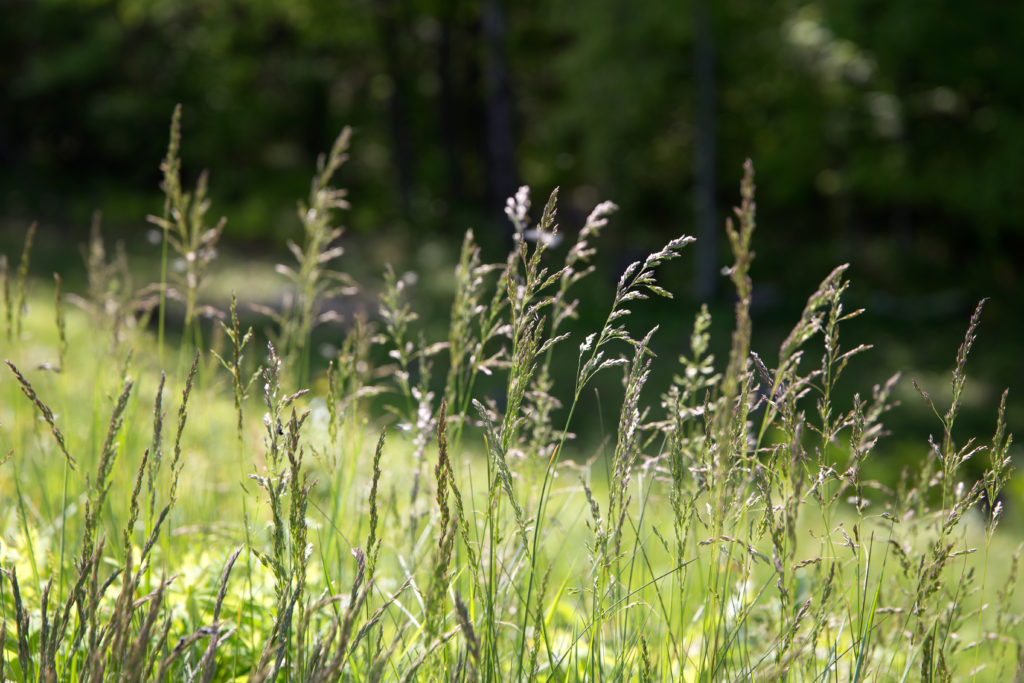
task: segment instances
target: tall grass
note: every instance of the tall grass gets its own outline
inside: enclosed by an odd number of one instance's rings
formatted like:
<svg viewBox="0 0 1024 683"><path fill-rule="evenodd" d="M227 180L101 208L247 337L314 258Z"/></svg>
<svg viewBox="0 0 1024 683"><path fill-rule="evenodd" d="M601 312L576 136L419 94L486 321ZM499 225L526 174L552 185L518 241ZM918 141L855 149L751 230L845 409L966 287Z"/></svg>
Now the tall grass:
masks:
<svg viewBox="0 0 1024 683"><path fill-rule="evenodd" d="M529 190L522 188L506 206L517 239L507 258L489 264L469 232L458 259L448 332L432 341L408 301L409 281L386 272L378 320L349 320L325 378L311 377L310 337L327 299L353 283L334 271L340 233L331 215L347 201L330 183L348 153L348 130L319 163L308 201L299 207L304 243L292 246L291 301L269 313L277 331L259 358L234 299L210 350L196 331L204 278L215 277L213 250L224 224L206 225L205 179L190 196L180 186L180 110L175 111L164 171L163 245L186 258L184 281L135 289L121 255L108 263L97 221L86 254L90 290L80 298L56 293L56 317L35 314L25 265L12 280L3 259L9 377L3 384L0 536L0 679L30 680L642 680L1005 680L1024 666L1016 582L1019 552L1004 563L1013 530L996 531L1013 455L1004 392L990 443L958 433L969 355L982 323L980 303L954 360L948 408L920 391L936 414L942 437L922 445L920 465L903 473L897 487L864 479L865 463L884 455L885 414L894 407L899 374L844 401L836 383L869 347L840 336L855 312L844 306L847 266L831 271L812 295L771 365L752 351L751 278L756 212L753 166L745 165L736 216L726 225L734 262L726 271L737 293L728 357L710 355L711 313L701 306L677 364L651 352L658 329L636 330L629 323L637 301L670 296L657 275L693 241L684 235L624 269L601 327L576 339L567 330L578 308L573 289L591 273L594 250L616 207L598 204L561 256L556 190L533 223ZM572 458L583 398L603 372L623 379L610 438L592 459ZM164 364L170 284L181 288L185 331L175 364ZM986 459L985 474L975 482L964 477L968 459ZM574 381L561 385L553 368L574 358ZM176 419L165 443L166 397L176 395ZM657 397L647 384L655 372L673 379ZM144 323L154 306L159 314L155 336ZM34 369L42 356L60 374Z"/></svg>
<svg viewBox="0 0 1024 683"><path fill-rule="evenodd" d="M195 324L199 309L198 297L209 267L216 255L216 246L227 221L223 217L215 224L208 226L206 216L211 204L208 195L208 174L205 170L199 175L194 192L185 192L182 184L180 151L182 110L179 104L173 113L167 155L159 167L164 177L161 186L165 196L163 216L147 216L149 221L161 229L162 238L159 325L158 330L158 351L162 353L167 296L184 301L184 335L189 338L194 332L197 346L202 344L199 329ZM168 271L168 245L176 252L182 265L181 274L175 287L170 287Z"/></svg>

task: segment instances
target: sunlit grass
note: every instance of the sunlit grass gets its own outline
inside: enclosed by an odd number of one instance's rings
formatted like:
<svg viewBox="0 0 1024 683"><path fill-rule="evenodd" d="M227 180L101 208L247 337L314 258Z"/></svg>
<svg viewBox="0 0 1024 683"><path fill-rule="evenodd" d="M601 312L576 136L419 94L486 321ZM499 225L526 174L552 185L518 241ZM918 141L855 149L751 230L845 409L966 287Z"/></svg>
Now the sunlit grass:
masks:
<svg viewBox="0 0 1024 683"><path fill-rule="evenodd" d="M634 329L631 308L644 297L670 297L655 278L691 241L680 237L622 274L602 326L578 338L565 333L596 244L615 207L599 204L571 244L555 251L557 196L552 194L535 223L525 187L506 207L519 239L504 262L485 264L470 232L462 244L446 336L432 339L407 297L416 280L387 272L378 315L347 320L325 373L313 373L310 341L333 275L323 267L339 256L330 208L342 208L341 195L326 186L349 141L344 135L319 169L305 217L306 243L296 246L292 308L267 313L279 349L255 340L235 306L200 327L203 279L186 282L184 338L157 333L176 294L166 285L136 285L120 257L108 255L97 231L89 248L89 290L69 299L21 276L11 260L5 272L6 372L0 380L0 537L1 679L354 680L826 680L1006 679L1018 668L1021 601L1013 592L1019 532L997 524L1000 494L1010 475L1010 443L1000 407L992 436L971 442L955 424L961 402L972 400L965 368L982 309L980 304L957 356L945 404L935 391L936 442L920 444L917 468L887 473L888 444L906 444L882 427L902 380L865 388L848 404L834 391L842 374L870 351L839 334L855 312L844 310L845 267L827 274L774 358L751 354L750 271L755 214L752 166L747 166L730 238L736 262L728 272L738 293L727 357L710 355L710 314L701 308L679 361L650 353L656 330ZM621 393L602 397L602 415L578 419L597 375L621 376ZM661 396L645 391L652 374L674 378ZM983 479L969 481L962 466L969 459L986 463ZM554 380L566 358L575 365L572 384ZM574 430L597 424L606 438L575 438ZM203 271L216 287L216 260Z"/></svg>

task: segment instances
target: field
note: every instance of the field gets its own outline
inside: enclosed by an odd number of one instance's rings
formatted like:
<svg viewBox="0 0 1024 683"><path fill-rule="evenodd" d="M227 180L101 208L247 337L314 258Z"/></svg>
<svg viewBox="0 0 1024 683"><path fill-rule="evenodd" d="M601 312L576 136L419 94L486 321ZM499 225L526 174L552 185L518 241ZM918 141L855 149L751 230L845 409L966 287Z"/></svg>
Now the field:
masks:
<svg viewBox="0 0 1024 683"><path fill-rule="evenodd" d="M844 307L845 267L827 273L773 359L751 353L751 265L756 213L753 165L747 163L729 233L736 302L728 355L710 355L708 309L694 310L691 340L679 359L652 355L653 329L636 329L630 310L647 297L671 297L657 278L693 241L684 236L624 269L602 326L582 336L567 332L615 205L602 202L556 251L557 193L537 212L524 188L506 206L518 239L505 262L485 263L471 232L461 246L446 335L429 339L408 298L409 280L390 271L374 316L346 319L326 372L318 369L314 330L331 315L324 302L359 288L337 269L338 216L348 200L331 179L346 157L347 131L321 161L301 213L305 233L290 265L277 268L293 295L281 307L259 309L270 331L267 345L239 320L239 305L208 312L201 294L217 270L216 249L224 224L208 220L205 180L189 193L182 189L177 116L164 166L165 211L151 220L163 237L159 279L137 286L122 255L107 248L97 227L87 252L88 291L70 294L27 278L32 233L21 256L4 261L4 354L8 364L0 384L0 606L0 680L489 680L1009 680L1024 667L1015 533L998 525L1011 468L1005 405L992 407L992 432L972 438L957 427L972 345L983 315L980 302L958 350L951 348L948 401L920 392L935 412L935 440L921 444L919 462L879 483L861 475L885 456L885 420L899 376L847 398L834 390L850 364L871 351L840 336L846 322L861 312ZM577 409L604 374L622 377L617 396L604 398L604 439L584 439ZM674 377L664 393L645 392L652 374ZM964 475L967 461L985 463L980 479ZM569 382L553 379L565 363L576 367Z"/></svg>

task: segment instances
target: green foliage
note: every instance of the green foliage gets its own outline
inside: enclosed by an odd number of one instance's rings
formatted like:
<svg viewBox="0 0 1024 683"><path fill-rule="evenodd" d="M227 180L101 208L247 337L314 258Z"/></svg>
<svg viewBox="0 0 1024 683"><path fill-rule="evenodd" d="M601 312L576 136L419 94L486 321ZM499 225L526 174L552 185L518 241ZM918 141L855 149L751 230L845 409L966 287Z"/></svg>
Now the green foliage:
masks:
<svg viewBox="0 0 1024 683"><path fill-rule="evenodd" d="M415 214L415 229L459 230L468 205L474 226L495 214L485 111L492 102L483 4L461 1L405 3L237 0L203 5L181 0L50 0L19 4L18 20L1 26L0 115L8 132L0 146L7 171L4 204L13 215L45 209L54 220L85 218L97 194L115 198L108 212L119 225L136 217L141 194L150 190L152 163L162 148L155 135L177 101L193 114L184 166L217 167L216 204L231 213L237 235L285 240L296 224L280 206L306 183L306 169L336 133L338 119L354 122L367 151L350 170L350 185L362 199L350 223L359 231L389 227L400 235ZM820 253L811 242L821 234L870 265L878 286L915 287L914 263L954 287L951 267L968 253L997 269L971 273L987 286L1018 284L999 240L1019 235L1022 213L1015 195L1024 122L1017 105L1021 58L1016 46L1020 9L990 6L959 14L948 0L915 7L886 6L864 0L833 4L729 0L707 3L716 79L713 107L719 158L715 179L723 186L737 163L752 154L770 182L760 196L776 236L761 251L779 244L822 267L835 259L833 246ZM657 1L636 9L611 0L586 3L496 3L506 26L500 47L509 67L516 174L535 186L564 185L566 208L582 216L597 196L614 193L632 234L618 245L652 244L693 207L693 151L700 134L693 54L703 30L688 7ZM800 276L762 261L772 280ZM48 202L45 192L56 185L74 201Z"/></svg>

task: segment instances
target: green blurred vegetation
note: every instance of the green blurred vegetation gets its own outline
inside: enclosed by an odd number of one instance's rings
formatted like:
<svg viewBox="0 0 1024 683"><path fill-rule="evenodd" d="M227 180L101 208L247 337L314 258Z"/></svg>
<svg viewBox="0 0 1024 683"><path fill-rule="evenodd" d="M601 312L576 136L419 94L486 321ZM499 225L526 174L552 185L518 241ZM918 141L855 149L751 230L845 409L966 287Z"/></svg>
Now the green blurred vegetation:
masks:
<svg viewBox="0 0 1024 683"><path fill-rule="evenodd" d="M868 0L841 3L729 0L707 4L708 21L694 28L700 3L651 2L639 8L616 0L570 3L440 0L323 0L190 2L179 0L13 0L8 8L19 17L0 26L3 135L4 212L81 221L98 205L125 221L151 206L169 113L176 102L185 105L186 165L213 170L213 194L232 222L235 239L280 236L289 229L280 211L302 192L313 160L345 123L356 128L356 152L348 180L358 200L352 224L364 231L403 227L460 234L466 223L493 219L514 181L544 188L561 185L567 204L585 214L597 198L614 198L632 232L652 242L691 223L694 148L700 134L695 76L698 27L709 34L715 76L713 96L718 208L727 210L741 161L751 156L764 179L759 195L761 214L787 248L813 248L859 256L880 269L891 268L892 253L917 252L918 259L940 269L969 256L991 260L1000 284L1018 284L1012 263L996 258L1020 233L1024 209L1016 199L1024 140L1021 81L1024 56L1017 48L1024 8L990 1L963 11L951 1L897 5ZM502 105L510 110L509 140L491 144L489 128ZM499 157L501 144L515 145L510 168Z"/></svg>

